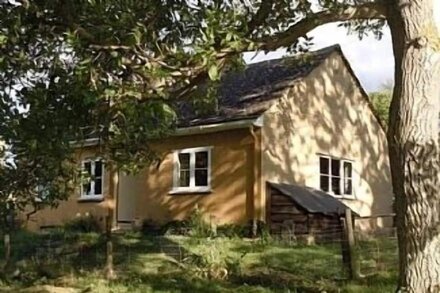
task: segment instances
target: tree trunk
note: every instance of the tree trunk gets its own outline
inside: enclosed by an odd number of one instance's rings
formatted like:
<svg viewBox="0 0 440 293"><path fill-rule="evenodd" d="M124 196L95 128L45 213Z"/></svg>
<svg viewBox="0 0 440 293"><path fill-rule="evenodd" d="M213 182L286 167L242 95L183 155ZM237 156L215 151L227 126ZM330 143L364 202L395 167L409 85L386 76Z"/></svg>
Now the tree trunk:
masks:
<svg viewBox="0 0 440 293"><path fill-rule="evenodd" d="M108 167L110 175L109 189L107 201L106 232L106 262L105 273L107 279L116 279L116 274L114 270L113 259L113 246L112 231L114 224L115 218L114 220L115 205L117 192L118 182L118 173L113 163L109 163Z"/></svg>
<svg viewBox="0 0 440 293"><path fill-rule="evenodd" d="M392 35L395 61L395 87L390 112L390 125L388 135L393 186L395 195L396 222L398 235L400 271L399 278L399 292L440 292L440 233L439 229L440 197L440 157L438 137L440 85L440 57L438 45L438 37L433 16L433 0L395 0L389 7L388 19Z"/></svg>

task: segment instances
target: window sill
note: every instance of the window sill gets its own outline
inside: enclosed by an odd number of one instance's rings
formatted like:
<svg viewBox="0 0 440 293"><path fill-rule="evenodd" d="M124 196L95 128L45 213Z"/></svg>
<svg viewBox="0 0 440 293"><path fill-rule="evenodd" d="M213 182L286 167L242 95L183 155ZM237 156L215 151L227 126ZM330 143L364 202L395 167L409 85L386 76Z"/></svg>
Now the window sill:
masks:
<svg viewBox="0 0 440 293"><path fill-rule="evenodd" d="M176 195L180 194L184 195L199 194L208 194L212 193L212 189L208 187L204 187L202 188L176 188L172 189L167 193L170 195Z"/></svg>
<svg viewBox="0 0 440 293"><path fill-rule="evenodd" d="M338 199L345 200L356 200L356 197L354 196L346 196L338 195L330 194L334 197Z"/></svg>
<svg viewBox="0 0 440 293"><path fill-rule="evenodd" d="M78 199L77 201L82 203L91 202L100 202L104 201L104 197L102 196L93 196L95 197L89 196L91 197L83 197Z"/></svg>

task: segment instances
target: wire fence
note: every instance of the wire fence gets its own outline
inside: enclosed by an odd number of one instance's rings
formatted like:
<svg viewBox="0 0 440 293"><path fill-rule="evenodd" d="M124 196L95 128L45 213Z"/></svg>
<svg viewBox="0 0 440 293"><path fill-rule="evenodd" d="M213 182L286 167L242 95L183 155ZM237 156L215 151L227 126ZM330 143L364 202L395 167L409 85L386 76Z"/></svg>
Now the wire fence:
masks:
<svg viewBox="0 0 440 293"><path fill-rule="evenodd" d="M355 221L355 228L354 232L355 240L355 252L357 255L359 270L361 276L367 276L377 274L394 274L397 272L398 264L398 245L396 229L393 224L394 215L381 215L372 217L358 218ZM370 227L372 226L375 228L368 231L361 229L361 227ZM377 223L381 224L378 228Z"/></svg>
<svg viewBox="0 0 440 293"><path fill-rule="evenodd" d="M366 217L354 217L352 220L351 233L348 228L349 223L343 218L339 221L325 221L322 219L315 221L315 225L311 225L310 222L304 222L304 226L298 229L298 223L284 223L278 226L276 230L272 232L272 236L281 244L295 247L300 247L304 245L314 246L318 251L327 252L320 258L314 258L313 250L310 250L310 254L308 259L303 261L313 263L320 262L325 268L332 268L333 278L341 278L364 277L381 274L385 275L396 274L398 266L398 255L396 230L393 224L394 215L389 214ZM350 234L353 239L350 243Z"/></svg>
<svg viewBox="0 0 440 293"><path fill-rule="evenodd" d="M344 282L352 277L354 273L362 277L374 275L395 275L398 267L396 231L392 223L392 215L382 215L368 218L354 217L352 224L353 244L349 240L348 224L343 218L338 221L320 219L299 225L295 223L286 223L267 235L263 233L256 238L229 237L211 237L211 239L196 239L194 247L188 246L188 240L191 236L176 236L172 235L160 236L140 236L130 232L115 235L115 264L117 268L143 267L154 266L153 258L158 264L163 265L163 259L171 260L178 264L177 268L184 268L186 260L191 259L193 267L207 266L209 261L221 261L220 258L225 257L225 263L237 260L235 265L258 269L268 276L279 275L283 282L286 272L292 276L304 275L311 278ZM97 233L73 234L48 231L42 234L24 239L15 239L13 253L20 253L19 272L26 278L31 272L39 275L56 276L70 271L91 272L105 265L106 250L105 239L102 234ZM245 280L251 282L250 278Z"/></svg>

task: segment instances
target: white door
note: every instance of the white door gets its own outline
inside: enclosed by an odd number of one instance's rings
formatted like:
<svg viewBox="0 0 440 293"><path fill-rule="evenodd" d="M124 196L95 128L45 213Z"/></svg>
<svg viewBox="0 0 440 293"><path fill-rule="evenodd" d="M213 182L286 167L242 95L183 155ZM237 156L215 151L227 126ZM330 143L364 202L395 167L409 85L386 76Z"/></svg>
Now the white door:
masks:
<svg viewBox="0 0 440 293"><path fill-rule="evenodd" d="M132 176L120 174L119 181L119 185L117 205L117 218L118 222L123 223L130 223L134 220L135 214L135 209L140 191L141 189L139 176Z"/></svg>

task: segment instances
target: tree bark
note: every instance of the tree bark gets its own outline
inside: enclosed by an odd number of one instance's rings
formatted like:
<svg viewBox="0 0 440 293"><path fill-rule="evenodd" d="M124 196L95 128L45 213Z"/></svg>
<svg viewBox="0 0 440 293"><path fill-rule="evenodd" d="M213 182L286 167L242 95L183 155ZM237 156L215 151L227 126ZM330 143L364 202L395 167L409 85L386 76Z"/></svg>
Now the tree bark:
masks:
<svg viewBox="0 0 440 293"><path fill-rule="evenodd" d="M115 221L114 217L115 209L115 204L117 192L118 182L118 171L113 163L109 163L108 167L110 175L109 189L107 201L106 232L105 230L106 238L106 261L105 272L106 278L111 280L116 278L116 274L114 270L113 255L113 246L112 231Z"/></svg>
<svg viewBox="0 0 440 293"><path fill-rule="evenodd" d="M439 182L440 168L439 135L440 59L438 44L438 36L433 16L433 0L393 0L389 7L388 18L392 36L395 60L395 87L391 106L388 136L393 186L395 197L396 221L399 246L399 292L440 292L440 234L439 227L440 199Z"/></svg>

